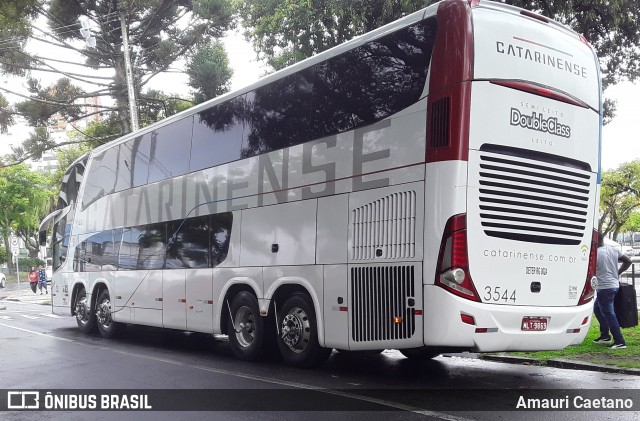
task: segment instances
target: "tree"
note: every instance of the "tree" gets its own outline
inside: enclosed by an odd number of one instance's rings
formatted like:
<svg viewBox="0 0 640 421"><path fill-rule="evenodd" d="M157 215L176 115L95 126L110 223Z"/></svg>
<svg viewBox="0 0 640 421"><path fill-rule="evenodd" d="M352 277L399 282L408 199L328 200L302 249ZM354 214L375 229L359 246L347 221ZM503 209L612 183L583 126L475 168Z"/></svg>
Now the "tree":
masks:
<svg viewBox="0 0 640 421"><path fill-rule="evenodd" d="M346 3L333 0L318 0L311 2L307 0L238 0L240 13L246 30L245 35L253 44L258 55L265 58L272 67L277 70L325 50L417 10L437 1L391 0L354 0ZM583 34L595 49L600 59L603 76L603 88L624 80L636 81L640 75L640 11L635 0L572 0L551 2L546 0L503 0L506 3L540 13L567 25L579 33ZM615 111L615 103L607 99L604 109L605 124L610 121Z"/></svg>
<svg viewBox="0 0 640 421"><path fill-rule="evenodd" d="M278 70L351 39L420 9L433 1L401 0L354 0L347 3L333 0L322 0L310 2L306 0L246 0L238 2L239 9L246 31L245 35L253 44L256 51L261 58L265 58L269 65Z"/></svg>
<svg viewBox="0 0 640 421"><path fill-rule="evenodd" d="M599 231L605 234L612 234L612 238L616 238L621 229L628 221L631 215L640 209L640 160L637 160L623 164L615 170L605 171L602 176L600 206L600 214Z"/></svg>
<svg viewBox="0 0 640 421"><path fill-rule="evenodd" d="M14 233L22 238L31 256L35 251L37 255L37 245L33 243L33 239L37 237L37 230L40 220L48 210L49 199L51 195L46 178L40 174L31 172L25 164L0 169L0 208L4 210L0 215L0 235L3 239L5 251L10 249L9 240L10 235ZM14 264L9 261L11 269Z"/></svg>
<svg viewBox="0 0 640 421"><path fill-rule="evenodd" d="M187 73L190 80L190 84L196 91L194 97L197 104L216 97L229 90L229 82L232 75L232 71L229 66L229 62L222 43L218 42L210 45L204 46L189 58Z"/></svg>
<svg viewBox="0 0 640 421"><path fill-rule="evenodd" d="M634 212L629 215L629 217L625 223L622 227L620 231L623 232L632 232L630 233L640 232L640 212Z"/></svg>
<svg viewBox="0 0 640 421"><path fill-rule="evenodd" d="M20 64L24 62L25 58L21 51L22 48L31 33L31 20L37 13L37 6L40 0L3 0L0 4L0 38L3 42L3 47L0 51L0 68L4 71L12 74L25 75L25 69Z"/></svg>
<svg viewBox="0 0 640 421"><path fill-rule="evenodd" d="M171 67L183 57L199 57L198 49L211 50L210 43L223 35L233 21L231 0L208 0L188 1L154 0L143 1L85 0L70 1L64 0L38 1L32 0L39 15L47 19L51 31L43 30L34 25L24 31L25 36L82 54L86 59L80 70L73 72L60 68L80 64L49 57L40 57L27 52L23 42L14 46L16 59L3 71L22 76L34 70L54 72L63 76L55 85L43 87L35 80L29 79L29 96L13 109L0 99L0 129L8 127L12 121L6 117L21 115L34 127L44 127L52 114L61 115L72 121L97 113L111 113L118 118L121 135L130 131L127 82L122 51L123 39L121 28L123 21L128 35L133 66L134 87L142 109L158 107L160 95L154 91L149 95L141 94L149 82L160 73L175 70ZM222 73L214 78L191 80L192 86L196 91L215 92L221 86L226 86L231 74L229 69L218 66ZM49 143L31 142L30 147L22 147L14 151L12 162L18 162L35 157L53 146ZM107 97L115 99L115 105L92 105L93 109L87 113L78 102L84 98ZM96 39L95 48L85 45L79 19L89 20ZM20 94L8 88L1 88L9 93ZM103 74L105 69L110 69L111 76ZM36 135L33 140L46 140ZM224 51L219 49L217 55L224 55ZM83 84L83 89L77 87L78 82ZM207 63L203 58L201 64Z"/></svg>

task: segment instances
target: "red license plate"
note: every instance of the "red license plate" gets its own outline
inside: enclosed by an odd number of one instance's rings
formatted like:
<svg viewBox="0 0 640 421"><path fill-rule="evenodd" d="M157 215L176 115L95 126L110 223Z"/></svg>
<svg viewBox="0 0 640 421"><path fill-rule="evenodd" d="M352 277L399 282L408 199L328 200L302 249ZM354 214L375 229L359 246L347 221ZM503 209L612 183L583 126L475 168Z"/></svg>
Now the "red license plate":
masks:
<svg viewBox="0 0 640 421"><path fill-rule="evenodd" d="M521 330L524 331L546 331L548 323L548 318L544 317L523 317L522 321Z"/></svg>

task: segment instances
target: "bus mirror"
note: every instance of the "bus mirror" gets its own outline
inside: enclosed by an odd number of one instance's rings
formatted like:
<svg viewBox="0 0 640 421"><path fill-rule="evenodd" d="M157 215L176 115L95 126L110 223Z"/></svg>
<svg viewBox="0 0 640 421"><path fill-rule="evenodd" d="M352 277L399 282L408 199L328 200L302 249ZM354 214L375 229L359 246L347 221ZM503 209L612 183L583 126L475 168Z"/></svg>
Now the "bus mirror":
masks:
<svg viewBox="0 0 640 421"><path fill-rule="evenodd" d="M44 246L46 246L47 234L46 230L41 230L43 231L39 231L39 235L38 239L39 241L39 245Z"/></svg>

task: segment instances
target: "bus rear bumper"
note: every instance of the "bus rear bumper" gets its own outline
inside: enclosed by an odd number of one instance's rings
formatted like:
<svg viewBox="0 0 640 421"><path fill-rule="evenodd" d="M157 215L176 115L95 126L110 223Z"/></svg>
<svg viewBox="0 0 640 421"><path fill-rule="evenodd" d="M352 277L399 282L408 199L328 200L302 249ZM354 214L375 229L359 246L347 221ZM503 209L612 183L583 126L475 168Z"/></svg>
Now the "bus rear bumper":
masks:
<svg viewBox="0 0 640 421"><path fill-rule="evenodd" d="M426 346L460 347L478 352L559 350L573 344L580 344L587 335L593 311L593 301L586 305L566 307L542 307L503 305L479 303L457 297L436 286L424 285L424 341ZM523 331L522 326L524 317L546 318L547 324L545 331Z"/></svg>

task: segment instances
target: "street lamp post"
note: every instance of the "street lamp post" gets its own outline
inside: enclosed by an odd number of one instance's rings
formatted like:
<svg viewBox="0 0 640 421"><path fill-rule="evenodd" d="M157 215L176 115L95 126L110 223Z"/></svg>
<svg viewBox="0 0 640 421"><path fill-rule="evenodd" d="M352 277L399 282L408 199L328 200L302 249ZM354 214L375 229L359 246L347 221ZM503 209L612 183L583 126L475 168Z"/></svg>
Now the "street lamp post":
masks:
<svg viewBox="0 0 640 421"><path fill-rule="evenodd" d="M125 76L127 87L129 107L131 130L136 131L139 127L137 109L137 103L135 93L130 55L130 51L128 39L128 33L126 23L126 12L122 10L119 13L123 45L123 52L125 67ZM82 27L80 31L88 46L94 48L96 45L96 41L95 37L91 36L90 24L88 20L81 20L80 22Z"/></svg>

